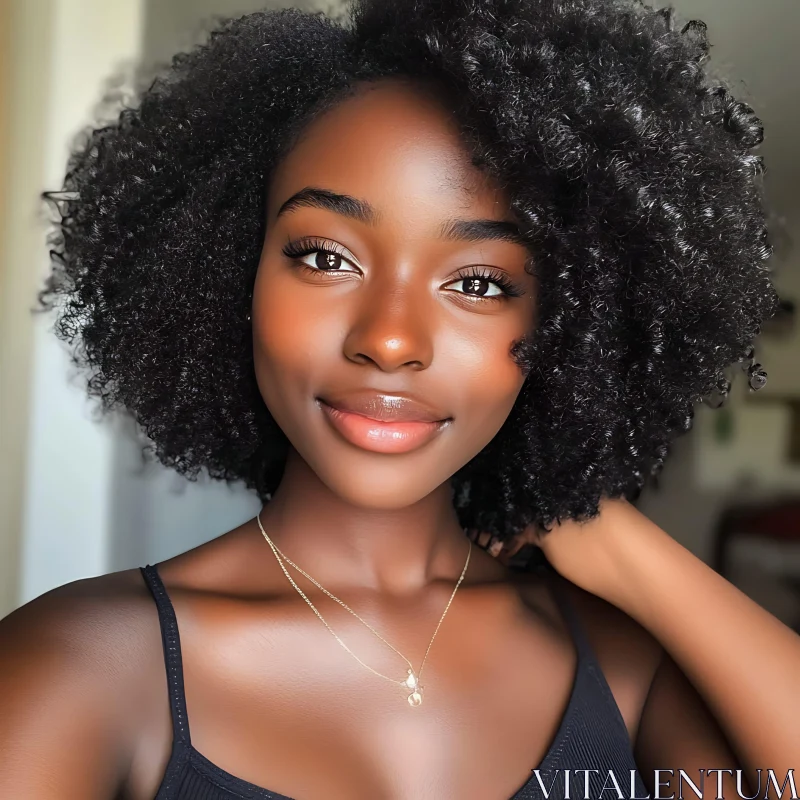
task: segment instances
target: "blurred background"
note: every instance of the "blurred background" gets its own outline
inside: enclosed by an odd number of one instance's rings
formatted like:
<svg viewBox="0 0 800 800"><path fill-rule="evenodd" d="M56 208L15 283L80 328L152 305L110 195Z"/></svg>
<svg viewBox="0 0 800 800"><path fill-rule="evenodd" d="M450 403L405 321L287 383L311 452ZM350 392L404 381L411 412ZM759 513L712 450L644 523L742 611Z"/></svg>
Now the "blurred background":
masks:
<svg viewBox="0 0 800 800"><path fill-rule="evenodd" d="M70 141L89 121L109 76L119 68L139 63L155 65L202 39L214 15L231 16L286 4L253 0L0 0L0 616L55 586L80 578L163 560L221 534L256 514L259 501L242 488L204 480L192 484L155 463L143 463L134 430L125 418L98 420L64 347L51 333L52 319L30 313L48 262L39 192L61 187ZM793 308L800 298L800 159L795 142L800 120L797 78L800 73L800 1L786 0L735 3L730 0L677 0L672 4L683 19L699 18L709 25L714 69L732 80L735 94L753 106L766 125L767 196L776 251L772 263L786 309L760 336L756 356L770 374L765 389L749 393L744 373L737 374L729 403L723 409L699 408L695 429L677 443L659 481L643 493L638 506L687 548L709 563L786 623L800 630L800 331ZM310 1L291 5L337 13L340 3Z"/></svg>

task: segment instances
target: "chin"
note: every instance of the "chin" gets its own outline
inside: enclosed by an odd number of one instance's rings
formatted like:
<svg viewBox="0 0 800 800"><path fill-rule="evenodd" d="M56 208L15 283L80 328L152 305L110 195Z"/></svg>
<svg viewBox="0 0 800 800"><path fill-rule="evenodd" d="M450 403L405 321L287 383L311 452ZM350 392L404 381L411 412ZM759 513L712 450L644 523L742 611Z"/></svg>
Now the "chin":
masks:
<svg viewBox="0 0 800 800"><path fill-rule="evenodd" d="M338 496L355 507L387 511L405 508L418 502L437 489L450 478L446 475L439 482L434 478L426 481L416 480L406 473L406 480L397 480L381 474L380 471L372 471L371 475L349 473L345 476L341 474L331 476L330 480L320 475L331 490Z"/></svg>

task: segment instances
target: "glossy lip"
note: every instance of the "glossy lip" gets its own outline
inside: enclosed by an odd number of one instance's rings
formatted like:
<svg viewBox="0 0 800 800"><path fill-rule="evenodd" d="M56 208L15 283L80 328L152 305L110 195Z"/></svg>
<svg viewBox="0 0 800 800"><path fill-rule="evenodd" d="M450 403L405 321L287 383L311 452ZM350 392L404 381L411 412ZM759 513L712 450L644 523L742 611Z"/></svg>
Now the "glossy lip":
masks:
<svg viewBox="0 0 800 800"><path fill-rule="evenodd" d="M390 393L371 389L361 389L345 393L329 394L316 398L336 410L357 414L381 422L441 422L450 419L447 414L425 403L413 395L403 392Z"/></svg>
<svg viewBox="0 0 800 800"><path fill-rule="evenodd" d="M391 395L365 390L331 399L317 398L317 402L331 425L345 440L365 450L383 453L404 453L417 449L427 443L452 422L452 417L443 417L442 413L408 395Z"/></svg>

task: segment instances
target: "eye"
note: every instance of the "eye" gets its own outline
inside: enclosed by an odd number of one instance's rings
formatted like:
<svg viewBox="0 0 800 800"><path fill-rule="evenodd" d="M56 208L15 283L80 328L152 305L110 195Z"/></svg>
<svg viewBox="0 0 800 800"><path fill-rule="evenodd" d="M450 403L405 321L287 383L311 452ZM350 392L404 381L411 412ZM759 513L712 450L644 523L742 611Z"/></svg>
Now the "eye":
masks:
<svg viewBox="0 0 800 800"><path fill-rule="evenodd" d="M469 267L459 271L458 279L446 285L446 287L456 287L457 291L472 298L481 299L485 298L495 300L510 297L519 297L524 295L524 289L518 286L504 273L498 270L486 267Z"/></svg>
<svg viewBox="0 0 800 800"><path fill-rule="evenodd" d="M460 279L452 285L455 286L460 286L461 292L467 294L474 296L479 296L494 297L505 294L501 288L488 279L479 277L468 277Z"/></svg>
<svg viewBox="0 0 800 800"><path fill-rule="evenodd" d="M299 265L312 272L358 272L351 260L356 260L346 249L334 242L328 240L314 239L305 239L301 240L288 242L282 249L283 254L297 261ZM348 265L354 269L347 269Z"/></svg>

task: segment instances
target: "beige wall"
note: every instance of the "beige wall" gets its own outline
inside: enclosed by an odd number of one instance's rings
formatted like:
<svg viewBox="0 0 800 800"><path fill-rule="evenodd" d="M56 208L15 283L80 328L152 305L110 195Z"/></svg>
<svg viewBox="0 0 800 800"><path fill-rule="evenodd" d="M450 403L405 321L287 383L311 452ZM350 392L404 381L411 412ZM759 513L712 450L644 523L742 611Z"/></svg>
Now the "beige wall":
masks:
<svg viewBox="0 0 800 800"><path fill-rule="evenodd" d="M0 49L2 53L2 92L0 96L0 237L0 616L13 608L18 594L20 549L29 408L33 328L29 309L35 296L37 273L35 255L43 252L40 227L36 223L36 189L42 185L46 85L49 66L51 0L0 0Z"/></svg>
<svg viewBox="0 0 800 800"><path fill-rule="evenodd" d="M7 0L0 0L0 243L4 241L6 228L5 213L10 155L8 145L8 132L10 112L8 95L10 80L8 48L10 44L10 6ZM0 487L0 514L4 515L0 521L0 616L11 607L11 602L16 589L18 555L16 549L16 538L10 535L13 523L9 516L5 494ZM1 420L5 417L2 388L5 375L0 371L0 448L5 430ZM4 281L4 261L0 257L0 299L3 295ZM0 337L4 332L2 328L2 318L0 318ZM1 472L5 484L5 473Z"/></svg>
<svg viewBox="0 0 800 800"><path fill-rule="evenodd" d="M2 214L5 200L3 191L7 181L8 161L9 154L7 148L9 116L8 99L8 85L10 78L8 51L10 44L10 6L8 0L0 0L0 238L3 232Z"/></svg>
<svg viewBox="0 0 800 800"><path fill-rule="evenodd" d="M107 570L110 430L92 422L92 408L79 381L72 379L67 348L51 334L53 317L33 313L37 292L49 268L41 191L60 187L74 136L91 122L107 76L138 55L141 33L141 0L0 0L5 5L9 88L4 97L8 109L6 177L0 191L5 197L4 231L0 243L0 473L0 614L63 582Z"/></svg>

